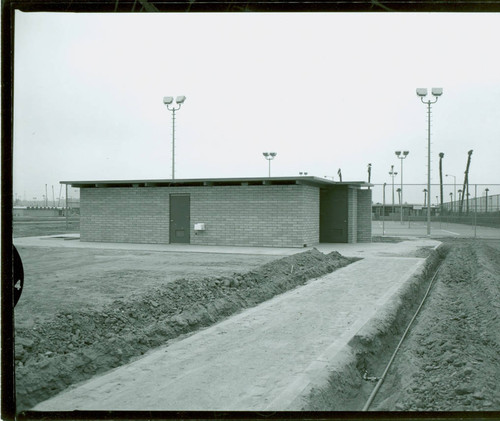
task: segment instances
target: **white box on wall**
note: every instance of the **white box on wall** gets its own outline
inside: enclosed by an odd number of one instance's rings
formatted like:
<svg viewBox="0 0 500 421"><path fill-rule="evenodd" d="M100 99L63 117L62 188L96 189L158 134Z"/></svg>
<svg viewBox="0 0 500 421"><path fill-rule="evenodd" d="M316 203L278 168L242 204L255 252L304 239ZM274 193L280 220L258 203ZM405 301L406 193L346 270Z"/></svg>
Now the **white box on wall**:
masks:
<svg viewBox="0 0 500 421"><path fill-rule="evenodd" d="M206 230L205 223L195 223L194 226L194 230L197 231L204 231Z"/></svg>

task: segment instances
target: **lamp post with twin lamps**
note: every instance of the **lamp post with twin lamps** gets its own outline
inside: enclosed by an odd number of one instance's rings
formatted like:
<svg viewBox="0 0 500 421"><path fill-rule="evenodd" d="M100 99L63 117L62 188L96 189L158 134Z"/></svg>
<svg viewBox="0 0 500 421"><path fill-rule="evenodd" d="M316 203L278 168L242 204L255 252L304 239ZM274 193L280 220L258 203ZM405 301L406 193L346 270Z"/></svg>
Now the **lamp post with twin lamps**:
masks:
<svg viewBox="0 0 500 421"><path fill-rule="evenodd" d="M175 179L175 112L180 109L186 98L185 96L177 96L175 100L177 107L171 105L174 101L173 97L163 97L163 103L167 106L167 110L172 111L172 126L173 124L172 133L172 180Z"/></svg>
<svg viewBox="0 0 500 421"><path fill-rule="evenodd" d="M268 173L269 179L271 176L271 160L273 160L277 154L276 152L263 152L263 156L264 156L267 161L268 159L269 165L268 169L269 167Z"/></svg>
<svg viewBox="0 0 500 421"><path fill-rule="evenodd" d="M428 111L428 169L427 186L429 197L430 199L431 189L430 185L431 173L431 145L430 141L431 133L430 127L431 113L431 105L437 102L438 98L442 95L444 89L440 88L432 88L431 92L435 99L434 101L429 100L425 101L424 100L428 93L427 88L417 88L416 93L420 98L422 102L427 105ZM427 210L427 235L430 235L431 231L431 210L429 206Z"/></svg>
<svg viewBox="0 0 500 421"><path fill-rule="evenodd" d="M399 151L395 151L395 153L398 159L400 159L401 163L401 167L400 174L401 178L400 197L400 210L401 216L400 214L401 219L401 223L403 223L403 160L408 156L409 152L410 151L402 151L404 152Z"/></svg>

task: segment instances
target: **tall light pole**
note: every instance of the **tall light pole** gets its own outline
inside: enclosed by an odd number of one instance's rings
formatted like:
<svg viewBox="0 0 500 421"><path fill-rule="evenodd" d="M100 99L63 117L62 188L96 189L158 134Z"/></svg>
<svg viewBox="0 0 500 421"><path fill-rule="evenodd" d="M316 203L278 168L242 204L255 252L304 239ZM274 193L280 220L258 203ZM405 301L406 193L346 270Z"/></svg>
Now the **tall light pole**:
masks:
<svg viewBox="0 0 500 421"><path fill-rule="evenodd" d="M431 181L431 140L430 142L431 134L430 126L431 116L431 105L437 102L438 98L442 95L443 91L442 88L432 88L431 93L435 98L434 102L430 100L424 101L424 97L428 95L427 88L417 88L416 93L420 98L422 102L427 105L428 113L428 164L427 185L428 193L430 199L431 189L430 185ZM431 211L429 206L427 210L427 235L431 235Z"/></svg>
<svg viewBox="0 0 500 421"><path fill-rule="evenodd" d="M167 107L168 110L172 111L172 180L176 179L175 178L175 115L176 111L180 109L186 98L185 96L177 96L175 100L177 107L172 104L174 100L173 97L164 97L163 102Z"/></svg>
<svg viewBox="0 0 500 421"><path fill-rule="evenodd" d="M395 153L398 159L400 159L401 165L400 174L401 178L400 197L400 203L401 219L401 223L403 223L403 160L408 156L409 152L410 151L402 151L404 152L399 151L395 151Z"/></svg>
<svg viewBox="0 0 500 421"><path fill-rule="evenodd" d="M382 213L383 231L383 235L385 235L385 192L386 184L384 181L383 188L383 209Z"/></svg>
<svg viewBox="0 0 500 421"><path fill-rule="evenodd" d="M392 179L392 213L394 213L394 177L399 173L395 172L394 171L394 165L391 165L391 170L389 173Z"/></svg>
<svg viewBox="0 0 500 421"><path fill-rule="evenodd" d="M456 176L454 175L449 174L445 174L446 178L447 177L449 176L454 178L454 198L455 198L454 200L457 200L456 192L457 194L456 187ZM452 208L453 210L455 206L452 202ZM453 198L452 201L453 202Z"/></svg>
<svg viewBox="0 0 500 421"><path fill-rule="evenodd" d="M439 153L440 160L439 161L439 167L440 187L440 212L442 212L443 208L443 195L444 197L443 188L442 168L442 161L444 157L444 153L440 152L442 153Z"/></svg>
<svg viewBox="0 0 500 421"><path fill-rule="evenodd" d="M263 155L268 162L269 163L268 168L268 173L269 179L271 176L271 160L273 160L277 154L276 152L263 152Z"/></svg>

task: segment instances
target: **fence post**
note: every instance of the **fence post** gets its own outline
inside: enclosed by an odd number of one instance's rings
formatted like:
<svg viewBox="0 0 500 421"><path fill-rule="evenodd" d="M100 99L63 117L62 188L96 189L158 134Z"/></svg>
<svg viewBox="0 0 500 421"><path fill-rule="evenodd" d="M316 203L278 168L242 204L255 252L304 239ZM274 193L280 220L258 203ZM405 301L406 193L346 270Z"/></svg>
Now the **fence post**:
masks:
<svg viewBox="0 0 500 421"><path fill-rule="evenodd" d="M383 212L382 216L383 228L383 232L382 234L384 237L385 233L385 191L386 183L384 183L383 186Z"/></svg>
<svg viewBox="0 0 500 421"><path fill-rule="evenodd" d="M475 201L474 219L474 238L476 238L477 234L477 184L475 184L475 198L474 203Z"/></svg>
<svg viewBox="0 0 500 421"><path fill-rule="evenodd" d="M68 184L64 185L66 186L65 191L66 189L66 196L65 200L66 204L66 212L65 210L66 218L66 230L68 230Z"/></svg>

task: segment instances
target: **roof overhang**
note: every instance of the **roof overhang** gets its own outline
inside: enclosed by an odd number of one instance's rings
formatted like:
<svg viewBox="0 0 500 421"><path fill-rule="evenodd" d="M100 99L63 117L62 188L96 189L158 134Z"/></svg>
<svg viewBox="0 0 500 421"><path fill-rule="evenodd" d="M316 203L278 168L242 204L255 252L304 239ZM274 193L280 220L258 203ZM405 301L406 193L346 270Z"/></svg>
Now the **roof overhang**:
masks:
<svg viewBox="0 0 500 421"><path fill-rule="evenodd" d="M61 184L65 184L75 188L99 188L122 187L190 187L201 186L262 185L288 185L301 184L319 187L340 186L348 186L356 188L369 187L374 185L362 181L342 182L337 182L324 178L309 176L300 176L298 177L279 177L249 178L238 178L184 179L159 179L137 180L98 180L76 181L60 181Z"/></svg>

